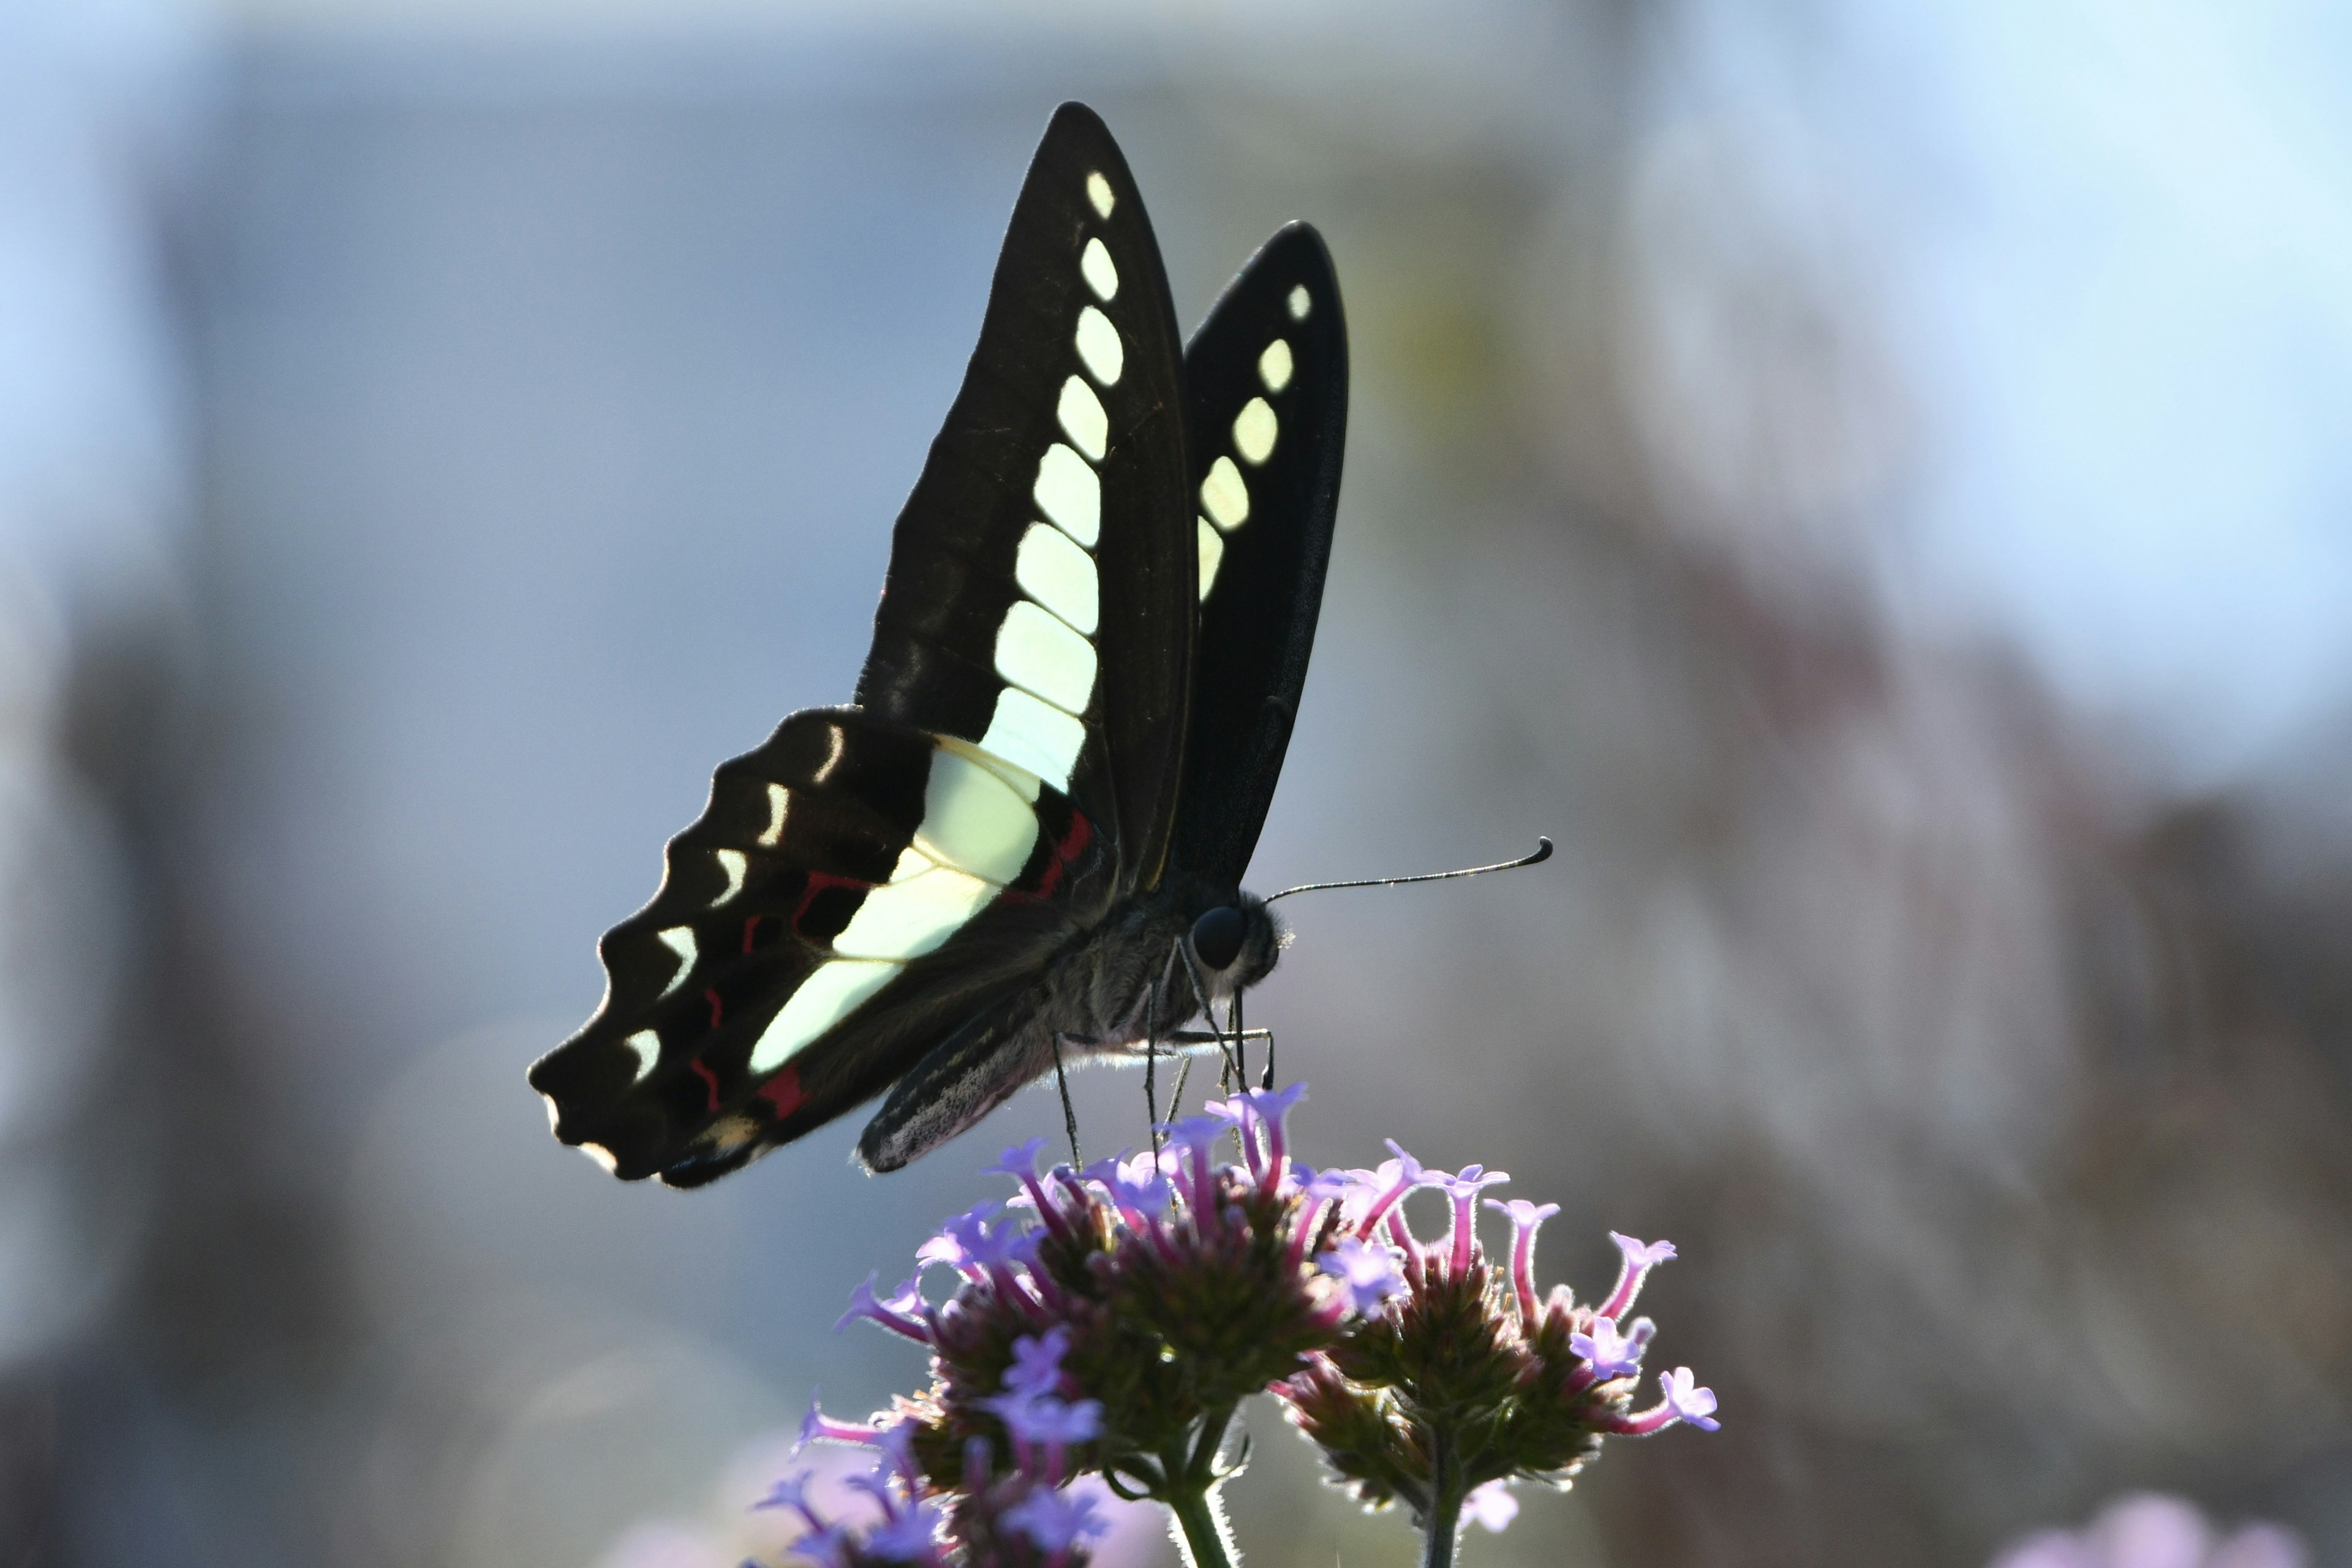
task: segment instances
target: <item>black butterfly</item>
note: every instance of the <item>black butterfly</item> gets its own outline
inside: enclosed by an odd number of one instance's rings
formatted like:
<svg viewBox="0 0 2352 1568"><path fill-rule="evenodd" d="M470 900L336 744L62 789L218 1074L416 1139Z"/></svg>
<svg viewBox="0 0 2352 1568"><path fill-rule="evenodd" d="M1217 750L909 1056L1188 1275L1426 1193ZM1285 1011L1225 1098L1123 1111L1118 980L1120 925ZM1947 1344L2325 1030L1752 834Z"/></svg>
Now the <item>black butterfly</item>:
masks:
<svg viewBox="0 0 2352 1568"><path fill-rule="evenodd" d="M1015 205L965 381L897 525L873 642L852 706L793 713L761 748L718 768L708 809L667 846L666 879L653 901L603 939L608 993L590 1023L530 1069L558 1133L625 1178L702 1184L890 1089L858 1147L870 1170L896 1169L962 1131L1057 1062L1056 1051L1133 1053L1266 975L1281 940L1265 903L1238 889L1276 786L1308 662L1329 551L1344 441L1348 372L1342 309L1328 253L1313 228L1293 223L1252 258L1181 354L1159 248L1123 157L1098 117L1074 102L1053 116Z"/></svg>

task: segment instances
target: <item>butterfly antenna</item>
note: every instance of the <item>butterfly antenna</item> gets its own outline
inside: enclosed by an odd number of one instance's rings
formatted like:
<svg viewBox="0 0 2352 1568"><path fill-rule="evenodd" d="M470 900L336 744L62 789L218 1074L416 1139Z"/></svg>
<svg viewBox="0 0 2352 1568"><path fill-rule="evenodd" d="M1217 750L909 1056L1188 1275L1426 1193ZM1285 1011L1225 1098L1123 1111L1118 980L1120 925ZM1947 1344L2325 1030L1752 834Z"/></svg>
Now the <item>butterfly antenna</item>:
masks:
<svg viewBox="0 0 2352 1568"><path fill-rule="evenodd" d="M1400 877L1303 884L1280 890L1263 900L1267 904L1296 894L1312 891L1375 887L1389 887L1477 876L1537 865L1551 858L1554 847L1550 837L1539 836L1538 849L1527 857L1503 862L1433 873Z"/></svg>

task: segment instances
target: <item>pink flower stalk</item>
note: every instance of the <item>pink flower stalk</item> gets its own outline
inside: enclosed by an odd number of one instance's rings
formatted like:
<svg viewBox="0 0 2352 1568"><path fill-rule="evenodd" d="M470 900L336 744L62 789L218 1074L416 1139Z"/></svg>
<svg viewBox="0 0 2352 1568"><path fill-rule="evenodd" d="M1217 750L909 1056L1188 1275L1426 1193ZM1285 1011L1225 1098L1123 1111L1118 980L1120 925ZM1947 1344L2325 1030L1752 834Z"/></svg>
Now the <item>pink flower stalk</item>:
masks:
<svg viewBox="0 0 2352 1568"><path fill-rule="evenodd" d="M1369 1191L1371 1195L1363 1215L1356 1224L1361 1234L1372 1235L1392 1208L1409 1193L1424 1183L1424 1172L1419 1162L1392 1140L1386 1141L1394 1157L1373 1171L1354 1172L1360 1191Z"/></svg>
<svg viewBox="0 0 2352 1568"><path fill-rule="evenodd" d="M1515 1227L1511 1261L1511 1279L1523 1329L1531 1332L1539 1317L1538 1299L1533 1274L1533 1255L1537 1234L1543 1221L1561 1212L1558 1204L1538 1205L1526 1198L1507 1201L1486 1200L1486 1207L1507 1215Z"/></svg>
<svg viewBox="0 0 2352 1568"><path fill-rule="evenodd" d="M928 1308L919 1289L919 1276L905 1281L889 1300L877 1299L873 1288L877 1275L869 1274L868 1279L854 1289L850 1307L835 1324L835 1333L860 1317L872 1320L891 1331L927 1346L932 1342L932 1331L927 1317Z"/></svg>
<svg viewBox="0 0 2352 1568"><path fill-rule="evenodd" d="M1486 1186L1506 1184L1510 1178L1507 1173L1487 1173L1481 1164L1466 1165L1458 1176L1440 1172L1427 1173L1425 1184L1444 1189L1453 1201L1453 1215L1449 1236L1451 1270L1458 1276L1469 1269L1475 1243L1475 1208L1478 1194Z"/></svg>
<svg viewBox="0 0 2352 1568"><path fill-rule="evenodd" d="M1621 1233L1612 1232L1612 1238L1620 1247L1622 1258L1620 1275L1608 1299L1597 1310L1598 1315L1620 1320L1633 1302L1648 1272L1656 1265L1677 1256L1671 1241L1644 1243Z"/></svg>

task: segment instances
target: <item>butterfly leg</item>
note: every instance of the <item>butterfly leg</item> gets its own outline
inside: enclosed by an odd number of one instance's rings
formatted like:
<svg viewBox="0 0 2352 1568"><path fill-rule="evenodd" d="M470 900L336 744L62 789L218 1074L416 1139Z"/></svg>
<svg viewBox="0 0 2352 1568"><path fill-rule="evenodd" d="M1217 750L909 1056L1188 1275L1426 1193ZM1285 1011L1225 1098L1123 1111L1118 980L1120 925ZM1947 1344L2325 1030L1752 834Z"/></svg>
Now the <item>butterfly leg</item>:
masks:
<svg viewBox="0 0 2352 1568"><path fill-rule="evenodd" d="M1075 1039L1056 1030L1052 1036L1054 1066L1071 1151L1073 1170L1082 1169L1084 1165L1074 1108L1069 1093L1062 1047L1066 1037Z"/></svg>
<svg viewBox="0 0 2352 1568"><path fill-rule="evenodd" d="M1197 1005L1217 1042L1223 1058L1223 1081L1230 1094L1237 1077L1246 1088L1245 1066L1239 1056L1240 1042L1219 1027L1204 981L1192 952L1181 940L1174 946L1172 957L1181 962Z"/></svg>

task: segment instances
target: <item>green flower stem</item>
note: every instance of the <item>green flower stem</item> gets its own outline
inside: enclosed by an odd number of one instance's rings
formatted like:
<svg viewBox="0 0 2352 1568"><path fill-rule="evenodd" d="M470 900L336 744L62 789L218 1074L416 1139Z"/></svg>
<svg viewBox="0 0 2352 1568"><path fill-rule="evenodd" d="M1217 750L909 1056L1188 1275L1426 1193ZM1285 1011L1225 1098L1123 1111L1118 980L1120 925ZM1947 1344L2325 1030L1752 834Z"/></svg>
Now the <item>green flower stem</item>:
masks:
<svg viewBox="0 0 2352 1568"><path fill-rule="evenodd" d="M1432 1466L1429 1511L1423 1522L1425 1535L1423 1568L1453 1568L1460 1532L1461 1513L1465 1496L1459 1468L1444 1428L1433 1430L1430 1448Z"/></svg>
<svg viewBox="0 0 2352 1568"><path fill-rule="evenodd" d="M1242 1561L1214 1493L1221 1481L1214 1465L1234 1410L1230 1405L1207 1415L1191 1454L1186 1454L1181 1438L1160 1458L1168 1481L1162 1500L1174 1516L1188 1568L1235 1568Z"/></svg>

